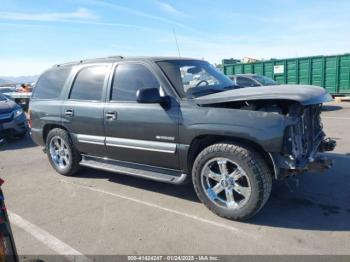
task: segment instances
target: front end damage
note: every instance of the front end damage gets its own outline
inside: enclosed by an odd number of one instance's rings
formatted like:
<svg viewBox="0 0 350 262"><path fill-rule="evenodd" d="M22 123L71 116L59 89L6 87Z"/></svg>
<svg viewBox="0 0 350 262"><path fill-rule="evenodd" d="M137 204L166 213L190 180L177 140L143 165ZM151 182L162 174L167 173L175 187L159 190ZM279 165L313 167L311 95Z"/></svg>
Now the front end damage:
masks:
<svg viewBox="0 0 350 262"><path fill-rule="evenodd" d="M200 97L195 100L198 105L212 107L264 112L268 114L277 114L283 116L285 122L281 127L281 133L280 148L272 151L266 150L269 154L274 166L275 176L278 179L306 171L324 171L332 166L332 161L317 153L322 152L334 150L336 143L333 139L327 138L323 130L321 115L322 103L328 102L333 99L330 95L324 88L312 86L300 85L280 85L278 86L266 86L255 88L245 88L217 93Z"/></svg>
<svg viewBox="0 0 350 262"><path fill-rule="evenodd" d="M336 145L336 141L326 137L321 120L321 112L322 104L310 105L305 106L294 104L290 109L290 111L287 117L288 121L288 124L285 130L283 145L281 153L271 153L277 172L276 177L281 178L303 172L307 171L312 172L320 172L330 168L333 163L333 161L322 155L317 154L320 152L333 151Z"/></svg>

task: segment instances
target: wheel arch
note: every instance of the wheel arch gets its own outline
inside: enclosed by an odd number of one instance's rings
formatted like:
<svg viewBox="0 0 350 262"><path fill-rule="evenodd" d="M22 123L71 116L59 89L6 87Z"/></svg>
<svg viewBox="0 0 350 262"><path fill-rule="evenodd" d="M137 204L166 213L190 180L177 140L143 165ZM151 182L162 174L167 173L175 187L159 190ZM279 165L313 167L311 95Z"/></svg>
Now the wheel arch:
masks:
<svg viewBox="0 0 350 262"><path fill-rule="evenodd" d="M201 135L194 138L191 143L188 151L187 160L187 167L190 174L192 171L193 164L195 160L199 153L207 147L214 144L219 143L232 143L252 148L256 151L261 155L268 165L270 169L272 174L276 177L277 173L275 165L274 160L271 154L265 151L263 147L257 143L253 141L243 138L231 136L215 135Z"/></svg>
<svg viewBox="0 0 350 262"><path fill-rule="evenodd" d="M64 129L62 130L68 131L67 128L66 129L63 125L50 123L48 124L46 124L43 128L43 139L45 146L46 144L46 142L47 136L52 129L57 128Z"/></svg>

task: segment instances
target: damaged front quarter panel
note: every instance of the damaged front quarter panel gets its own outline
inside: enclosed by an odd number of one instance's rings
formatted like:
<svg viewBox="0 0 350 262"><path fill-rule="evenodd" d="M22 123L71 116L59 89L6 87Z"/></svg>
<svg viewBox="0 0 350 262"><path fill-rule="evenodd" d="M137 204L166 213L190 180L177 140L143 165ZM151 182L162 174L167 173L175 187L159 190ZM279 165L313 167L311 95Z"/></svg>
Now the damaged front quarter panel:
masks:
<svg viewBox="0 0 350 262"><path fill-rule="evenodd" d="M269 155L273 163L276 178L282 178L291 174L299 173L304 171L323 170L331 166L331 162L316 155L320 151L333 150L335 146L335 141L325 139L320 116L322 104L332 99L325 89L311 86L289 86L248 88L226 91L192 99L200 108L193 117L188 117L186 110L182 111L187 115L183 119L194 120L185 122L185 127L194 134L218 134L251 141L262 147Z"/></svg>

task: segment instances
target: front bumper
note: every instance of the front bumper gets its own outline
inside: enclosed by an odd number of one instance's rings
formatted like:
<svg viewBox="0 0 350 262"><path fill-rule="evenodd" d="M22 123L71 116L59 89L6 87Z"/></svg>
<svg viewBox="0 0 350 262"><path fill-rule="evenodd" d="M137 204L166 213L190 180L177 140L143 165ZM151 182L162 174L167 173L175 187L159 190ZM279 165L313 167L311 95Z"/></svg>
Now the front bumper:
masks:
<svg viewBox="0 0 350 262"><path fill-rule="evenodd" d="M26 117L24 113L21 114L21 115L15 118L12 118L10 121L0 122L0 136L6 137L7 136L22 134L28 131L28 125Z"/></svg>
<svg viewBox="0 0 350 262"><path fill-rule="evenodd" d="M274 164L275 168L275 177L279 179L283 178L287 176L305 172L321 172L331 168L334 161L325 156L320 156L318 152L333 151L336 145L336 141L329 138L326 139L324 139L317 144L311 154L307 158L301 159L296 159L291 155L284 155L277 153L275 154L271 154Z"/></svg>

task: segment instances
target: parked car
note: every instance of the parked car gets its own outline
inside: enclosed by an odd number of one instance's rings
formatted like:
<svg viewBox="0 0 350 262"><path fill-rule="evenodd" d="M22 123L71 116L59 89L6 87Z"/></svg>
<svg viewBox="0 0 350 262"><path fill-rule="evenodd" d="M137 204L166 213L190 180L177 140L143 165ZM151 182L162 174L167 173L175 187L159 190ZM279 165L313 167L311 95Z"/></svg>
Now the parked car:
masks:
<svg viewBox="0 0 350 262"><path fill-rule="evenodd" d="M28 125L26 117L21 107L13 101L8 98L2 94L0 94L0 139L4 137L24 137L28 130Z"/></svg>
<svg viewBox="0 0 350 262"><path fill-rule="evenodd" d="M16 90L16 88L11 86L1 86L0 89L0 93L4 93L15 92Z"/></svg>
<svg viewBox="0 0 350 262"><path fill-rule="evenodd" d="M278 85L278 83L272 79L262 75L252 74L236 74L238 75L233 75L228 77L233 81L236 86L240 88L247 87L266 86L274 85Z"/></svg>
<svg viewBox="0 0 350 262"><path fill-rule="evenodd" d="M0 261L13 262L17 262L19 261L13 236L10 223L7 212L4 200L4 196L1 187L4 182L4 180L0 179Z"/></svg>
<svg viewBox="0 0 350 262"><path fill-rule="evenodd" d="M334 150L335 142L325 138L320 117L322 103L331 100L331 96L322 88L310 86L268 86L236 89L233 82L205 61L180 58L135 58L112 57L101 59L85 60L54 66L41 75L33 92L30 105L31 134L34 141L45 149L52 167L61 174L71 176L76 174L80 165L175 184L181 184L192 180L199 199L213 212L223 217L239 220L250 218L260 210L269 198L273 179L280 179L309 170L322 170L331 167L332 161L316 154L320 151Z"/></svg>
<svg viewBox="0 0 350 262"><path fill-rule="evenodd" d="M13 92L3 93L3 95L4 95L11 100L12 100L16 103L21 106L22 109L26 111L28 110L30 98L32 94L32 92L20 92L17 91Z"/></svg>

